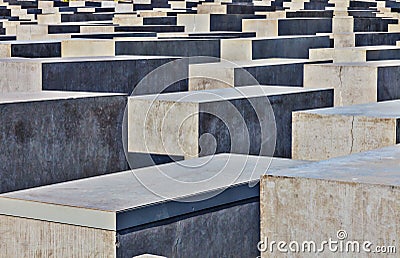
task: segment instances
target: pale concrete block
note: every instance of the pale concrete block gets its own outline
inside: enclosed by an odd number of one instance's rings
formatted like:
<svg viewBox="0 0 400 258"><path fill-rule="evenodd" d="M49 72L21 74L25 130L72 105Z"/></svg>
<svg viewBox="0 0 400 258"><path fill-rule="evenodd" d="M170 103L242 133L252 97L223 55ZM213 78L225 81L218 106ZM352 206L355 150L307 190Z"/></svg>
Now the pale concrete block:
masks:
<svg viewBox="0 0 400 258"><path fill-rule="evenodd" d="M377 82L378 78L377 67L359 64L306 64L304 67L304 87L309 88L314 88L327 87L334 88L335 92L335 106L351 105L372 102L377 102Z"/></svg>
<svg viewBox="0 0 400 258"><path fill-rule="evenodd" d="M118 13L126 13L133 12L133 4L129 4L117 3L115 7L115 12Z"/></svg>
<svg viewBox="0 0 400 258"><path fill-rule="evenodd" d="M373 252L377 246L391 246L397 248L400 240L400 230L398 220L400 216L400 176L398 168L398 161L400 157L400 145L381 149L299 166L267 175L262 176L260 186L261 241L263 241L261 257L272 257L271 253L268 249L272 241L276 243L283 241L287 243L285 248L289 250L289 243L296 242L301 246L311 242L316 243L315 247L311 246L311 251L301 252L301 257L315 257L314 249L320 249L324 241L332 241L331 252L327 243L322 253L318 252L319 256L328 257L376 257L376 253L363 251L363 245L366 240L372 243L367 247ZM280 253L275 243L274 253L277 257L294 256L300 254L294 252ZM355 251L345 252L350 241L350 247L354 241L358 242L360 252ZM343 251L338 250L343 243ZM385 254L390 257L397 254Z"/></svg>
<svg viewBox="0 0 400 258"><path fill-rule="evenodd" d="M0 90L2 93L9 92L34 92L42 90L41 84L42 80L41 72L42 68L40 63L32 62L22 59L13 58L11 59L5 59L0 62L0 69L1 73L0 80Z"/></svg>
<svg viewBox="0 0 400 258"><path fill-rule="evenodd" d="M75 39L71 40L63 40L61 44L61 57L71 57L92 56L115 56L115 44L114 40L90 39Z"/></svg>
<svg viewBox="0 0 400 258"><path fill-rule="evenodd" d="M168 5L169 3L171 7L173 9L186 9L186 1L168 1Z"/></svg>
<svg viewBox="0 0 400 258"><path fill-rule="evenodd" d="M47 8L42 8L42 14L54 14L59 12L59 8L57 7L45 7Z"/></svg>
<svg viewBox="0 0 400 258"><path fill-rule="evenodd" d="M278 36L278 19L243 19L242 22L242 31L245 32L256 32L256 36L259 37L273 37Z"/></svg>
<svg viewBox="0 0 400 258"><path fill-rule="evenodd" d="M243 87L191 92L182 92L169 94L138 96L130 97L128 103L128 152L179 156L183 156L187 159L195 157L209 155L222 152L243 153L254 155L269 155L265 152L273 139L271 126L277 130L276 147L273 151L278 157L291 157L291 129L291 114L294 108L298 110L308 109L312 106L324 107L332 105L332 90L309 91L303 88L291 87L263 86L248 86ZM267 108L265 97L274 102L273 111ZM249 141L246 135L258 135L255 139ZM312 103L304 99L315 98L319 100ZM206 133L215 140L215 146L209 137L203 138ZM276 121L272 119L274 113ZM219 124L223 121L224 127ZM291 103L289 106L284 103ZM262 120L257 119L263 116ZM254 116L256 111L258 116Z"/></svg>
<svg viewBox="0 0 400 258"><path fill-rule="evenodd" d="M92 34L93 33L114 33L114 26L80 26L80 33Z"/></svg>
<svg viewBox="0 0 400 258"><path fill-rule="evenodd" d="M86 8L81 8L77 9L77 13L95 13L96 11L96 9L92 7L84 7Z"/></svg>
<svg viewBox="0 0 400 258"><path fill-rule="evenodd" d="M50 8L54 7L54 2L52 1L38 1L38 7L39 9Z"/></svg>
<svg viewBox="0 0 400 258"><path fill-rule="evenodd" d="M206 90L213 89L235 87L234 74L234 67L236 66L227 62L222 62L218 67L214 64L199 64L189 65L189 91L198 90Z"/></svg>
<svg viewBox="0 0 400 258"><path fill-rule="evenodd" d="M37 17L38 24L60 24L61 22L61 13L55 13L53 14L38 14Z"/></svg>
<svg viewBox="0 0 400 258"><path fill-rule="evenodd" d="M117 24L121 26L143 26L143 17L137 17L136 15L130 14L116 14L113 19L113 24Z"/></svg>
<svg viewBox="0 0 400 258"><path fill-rule="evenodd" d="M334 56L334 48L319 48L317 49L309 49L309 59L313 61L320 61L329 60L333 60Z"/></svg>
<svg viewBox="0 0 400 258"><path fill-rule="evenodd" d="M200 14L227 14L227 6L225 5L210 3L204 3L202 4L197 6L197 13Z"/></svg>
<svg viewBox="0 0 400 258"><path fill-rule="evenodd" d="M349 33L354 32L354 18L350 16L348 17L334 17L332 20L332 30L333 34Z"/></svg>
<svg viewBox="0 0 400 258"><path fill-rule="evenodd" d="M142 11L138 11L139 16L142 17L164 17L168 16L168 15L167 11L159 11L153 10L155 11L149 11L146 10Z"/></svg>
<svg viewBox="0 0 400 258"><path fill-rule="evenodd" d="M0 58L6 58L11 57L11 44L4 43L0 43Z"/></svg>
<svg viewBox="0 0 400 258"><path fill-rule="evenodd" d="M38 38L47 36L48 34L48 26L46 25L19 25L16 30L16 34L17 40L32 40Z"/></svg>
<svg viewBox="0 0 400 258"><path fill-rule="evenodd" d="M340 34L334 34L334 46L335 48L354 47L355 45L355 34L353 33L344 33Z"/></svg>
<svg viewBox="0 0 400 258"><path fill-rule="evenodd" d="M244 39L222 39L221 42L221 59L231 61L252 60L252 40L243 38Z"/></svg>
<svg viewBox="0 0 400 258"><path fill-rule="evenodd" d="M208 14L178 14L177 17L177 25L180 26L185 26L185 32L209 32L210 30L210 15Z"/></svg>
<svg viewBox="0 0 400 258"><path fill-rule="evenodd" d="M72 7L85 7L85 1L75 0L71 1L69 1L69 6Z"/></svg>
<svg viewBox="0 0 400 258"><path fill-rule="evenodd" d="M111 8L116 6L117 4L117 2L113 1L101 1L101 7L106 8Z"/></svg>
<svg viewBox="0 0 400 258"><path fill-rule="evenodd" d="M397 144L400 137L399 129L400 107L400 101L386 101L376 103L314 110L297 112L293 112L293 133L292 156L294 159L307 160L318 160L347 155Z"/></svg>
<svg viewBox="0 0 400 258"><path fill-rule="evenodd" d="M283 19L286 18L286 11L282 11L268 12L260 11L256 11L255 14L258 15L267 15L265 16L269 19L281 19L279 18Z"/></svg>
<svg viewBox="0 0 400 258"><path fill-rule="evenodd" d="M367 51L366 49L358 48L335 48L334 51L333 61L339 63L344 62L342 63L351 62L366 62L367 58Z"/></svg>

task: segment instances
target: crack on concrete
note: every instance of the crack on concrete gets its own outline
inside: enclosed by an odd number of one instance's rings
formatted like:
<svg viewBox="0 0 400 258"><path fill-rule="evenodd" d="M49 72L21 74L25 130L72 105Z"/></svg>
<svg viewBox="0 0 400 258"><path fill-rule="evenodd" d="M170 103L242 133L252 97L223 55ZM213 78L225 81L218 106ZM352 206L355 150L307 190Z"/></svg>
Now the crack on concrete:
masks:
<svg viewBox="0 0 400 258"><path fill-rule="evenodd" d="M351 137L351 142L350 153L348 154L352 154L354 145L354 131L353 133L354 126L355 116L352 116L351 129L350 133Z"/></svg>
<svg viewBox="0 0 400 258"><path fill-rule="evenodd" d="M343 105L343 101L342 90L343 86L342 75L343 66L339 66L339 80L340 84L339 89L339 105Z"/></svg>

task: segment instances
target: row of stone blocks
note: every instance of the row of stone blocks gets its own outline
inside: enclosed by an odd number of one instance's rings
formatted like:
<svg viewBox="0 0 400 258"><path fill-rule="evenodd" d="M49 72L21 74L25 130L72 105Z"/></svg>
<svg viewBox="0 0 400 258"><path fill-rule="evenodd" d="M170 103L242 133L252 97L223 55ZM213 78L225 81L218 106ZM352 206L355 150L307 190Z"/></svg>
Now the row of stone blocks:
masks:
<svg viewBox="0 0 400 258"><path fill-rule="evenodd" d="M178 164L170 164L30 189L0 195L2 252L6 256L28 256L38 252L60 256L130 257L144 253L152 253L169 257L209 256L237 257L257 257L260 249L262 257L270 257L272 248L268 241L299 242L312 241L318 245L330 239L346 241L371 242L370 251L379 244L395 248L400 237L398 227L400 191L399 185L398 164L400 145L313 163L283 159L230 154L217 155L207 162L207 157L185 161ZM164 183L173 179L187 182L179 190ZM206 184L192 184L188 182L198 182L213 176L217 177ZM232 173L242 167L240 175ZM325 249L327 257L335 256ZM209 199L203 197L221 193ZM336 235L339 230L347 235ZM261 181L258 185L257 176L261 176ZM206 162L206 166L195 167ZM353 253L344 254L351 258ZM102 198L106 195L114 198Z"/></svg>

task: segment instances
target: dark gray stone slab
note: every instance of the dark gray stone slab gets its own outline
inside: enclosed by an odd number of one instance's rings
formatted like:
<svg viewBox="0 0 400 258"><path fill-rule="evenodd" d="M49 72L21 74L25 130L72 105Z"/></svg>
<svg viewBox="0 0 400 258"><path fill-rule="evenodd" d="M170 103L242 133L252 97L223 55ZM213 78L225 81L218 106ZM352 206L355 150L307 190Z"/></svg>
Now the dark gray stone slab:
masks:
<svg viewBox="0 0 400 258"><path fill-rule="evenodd" d="M122 145L122 118L126 103L126 96L117 94L104 94L60 92L41 92L43 93L3 94L0 98L0 140L2 148L0 155L0 192L6 192L87 177L120 171L128 168Z"/></svg>

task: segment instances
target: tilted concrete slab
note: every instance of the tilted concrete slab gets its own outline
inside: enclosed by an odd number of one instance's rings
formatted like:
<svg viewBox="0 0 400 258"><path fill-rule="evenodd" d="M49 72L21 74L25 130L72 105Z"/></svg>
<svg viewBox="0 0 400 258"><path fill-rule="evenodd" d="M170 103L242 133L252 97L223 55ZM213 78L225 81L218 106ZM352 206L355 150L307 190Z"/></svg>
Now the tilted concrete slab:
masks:
<svg viewBox="0 0 400 258"><path fill-rule="evenodd" d="M0 228L3 233L1 245L3 254L10 256L23 256L33 252L83 256L99 254L111 257L130 257L146 253L151 253L168 257L178 256L189 257L195 249L196 255L205 256L209 253L231 255L241 254L249 258L258 254L255 246L259 240L259 188L257 184L259 176L267 171L274 171L302 164L305 162L273 158L263 157L222 154L211 157L206 157L185 161L179 164L170 164L58 184L0 195ZM160 171L181 182L188 182L178 189L169 186L170 181ZM145 187L149 180L153 183L151 188ZM192 182L200 182L207 179L209 183L205 184ZM249 182L255 183L254 187L249 187ZM34 238L36 245L29 245ZM199 245L208 247L198 250ZM167 197L158 195L164 192ZM224 241L224 235L230 241ZM55 244L49 245L50 241Z"/></svg>

